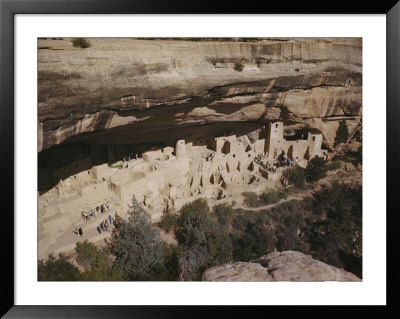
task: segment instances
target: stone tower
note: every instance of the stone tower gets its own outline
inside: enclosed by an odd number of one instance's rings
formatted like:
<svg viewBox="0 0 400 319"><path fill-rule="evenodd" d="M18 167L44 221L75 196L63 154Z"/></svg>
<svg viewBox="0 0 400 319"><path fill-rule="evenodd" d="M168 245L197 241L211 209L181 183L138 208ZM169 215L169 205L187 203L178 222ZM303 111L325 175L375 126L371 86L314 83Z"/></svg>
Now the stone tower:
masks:
<svg viewBox="0 0 400 319"><path fill-rule="evenodd" d="M284 147L283 142L284 144L283 135L283 122L275 122L273 123L269 123L269 125L267 129L267 135L265 143L265 151L268 152L268 156L270 157L277 156L281 153Z"/></svg>
<svg viewBox="0 0 400 319"><path fill-rule="evenodd" d="M186 149L185 140L178 140L176 144L175 153L176 157L179 158L184 158L186 155Z"/></svg>

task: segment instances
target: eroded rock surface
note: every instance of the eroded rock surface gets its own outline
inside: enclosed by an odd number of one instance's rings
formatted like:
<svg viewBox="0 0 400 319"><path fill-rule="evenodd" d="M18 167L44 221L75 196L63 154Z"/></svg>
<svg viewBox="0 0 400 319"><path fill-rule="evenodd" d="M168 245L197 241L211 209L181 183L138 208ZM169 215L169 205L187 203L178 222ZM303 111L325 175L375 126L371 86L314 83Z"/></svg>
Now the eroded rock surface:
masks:
<svg viewBox="0 0 400 319"><path fill-rule="evenodd" d="M271 39L253 42L146 40L123 38L90 38L91 46L85 49L73 48L69 38L61 40L39 40L38 67L38 127L39 135L38 152L66 141L82 141L86 143L135 143L164 141L167 134L173 140L178 140L189 133L201 135L206 130L208 135L231 127L239 137L239 131L249 134L257 129L268 120L284 119L285 125L296 124L308 125L321 131L328 146L333 144L339 118L345 118L348 122L350 136L360 128L362 105L362 61L361 39ZM241 65L242 70L235 65Z"/></svg>
<svg viewBox="0 0 400 319"><path fill-rule="evenodd" d="M203 277L203 281L304 281L361 281L357 276L342 269L337 268L316 260L309 256L296 251L284 251L282 252L275 252L271 253L251 262L237 262L211 268L204 272Z"/></svg>

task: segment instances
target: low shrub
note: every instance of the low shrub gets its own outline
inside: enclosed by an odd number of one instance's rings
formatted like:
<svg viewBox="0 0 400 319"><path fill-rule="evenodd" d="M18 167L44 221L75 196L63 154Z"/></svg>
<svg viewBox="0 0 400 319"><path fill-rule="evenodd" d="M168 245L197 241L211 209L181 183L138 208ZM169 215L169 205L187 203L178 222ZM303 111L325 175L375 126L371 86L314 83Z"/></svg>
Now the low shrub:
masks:
<svg viewBox="0 0 400 319"><path fill-rule="evenodd" d="M260 199L263 204L266 205L276 203L280 200L279 191L271 190L273 191L271 191L267 193L263 193L260 195Z"/></svg>
<svg viewBox="0 0 400 319"><path fill-rule="evenodd" d="M259 198L257 194L253 192L243 192L242 195L244 198L244 204L249 206L251 207L255 207L259 206Z"/></svg>
<svg viewBox="0 0 400 319"><path fill-rule="evenodd" d="M342 164L342 163L339 159L336 159L332 160L327 166L329 171L330 170L336 170L341 168Z"/></svg>
<svg viewBox="0 0 400 319"><path fill-rule="evenodd" d="M279 193L279 199L287 199L288 195L288 193L284 190L280 190Z"/></svg>
<svg viewBox="0 0 400 319"><path fill-rule="evenodd" d="M71 41L74 47L87 48L90 46L90 42L84 38L77 38Z"/></svg>
<svg viewBox="0 0 400 319"><path fill-rule="evenodd" d="M235 63L234 68L234 70L240 72L242 71L244 66L240 63Z"/></svg>

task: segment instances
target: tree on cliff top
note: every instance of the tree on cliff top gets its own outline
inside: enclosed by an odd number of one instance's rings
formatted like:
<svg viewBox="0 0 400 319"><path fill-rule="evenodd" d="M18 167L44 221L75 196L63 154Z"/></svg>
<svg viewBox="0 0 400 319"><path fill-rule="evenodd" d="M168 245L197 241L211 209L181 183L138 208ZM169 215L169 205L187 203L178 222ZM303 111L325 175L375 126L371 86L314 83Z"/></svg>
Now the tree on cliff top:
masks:
<svg viewBox="0 0 400 319"><path fill-rule="evenodd" d="M346 143L348 138L348 129L347 124L345 119L342 119L339 124L338 131L337 129L335 140L335 146L341 143Z"/></svg>
<svg viewBox="0 0 400 319"><path fill-rule="evenodd" d="M118 231L113 232L111 249L116 258L115 265L125 273L128 280L151 280L157 267L161 265L163 261L163 247L157 231L152 228L152 224L147 217L143 209L134 197L130 207L128 220L122 223Z"/></svg>

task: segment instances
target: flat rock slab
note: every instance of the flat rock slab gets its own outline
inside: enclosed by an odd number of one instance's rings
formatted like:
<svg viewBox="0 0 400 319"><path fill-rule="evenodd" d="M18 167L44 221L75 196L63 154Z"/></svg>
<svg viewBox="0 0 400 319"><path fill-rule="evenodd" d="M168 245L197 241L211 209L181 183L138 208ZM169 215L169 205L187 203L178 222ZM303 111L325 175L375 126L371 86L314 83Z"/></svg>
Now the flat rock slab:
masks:
<svg viewBox="0 0 400 319"><path fill-rule="evenodd" d="M237 262L214 267L209 269L203 273L203 281L234 281L238 282L255 281L296 281L300 282L317 281L361 281L361 279L351 273L314 259L310 256L296 251L285 251L281 252L274 252L252 261L248 262Z"/></svg>

